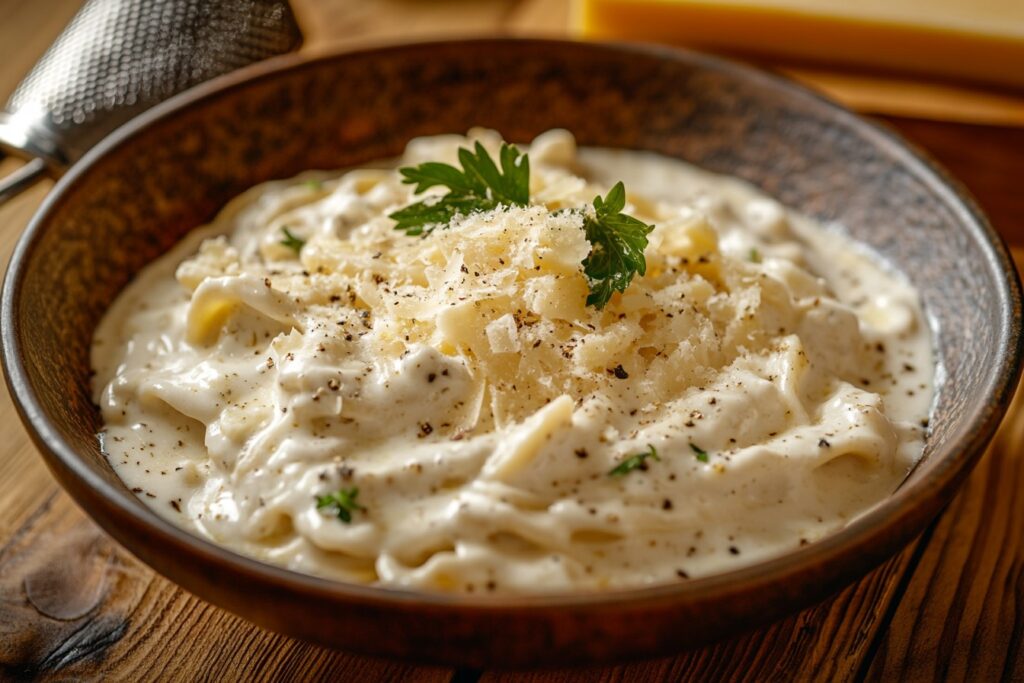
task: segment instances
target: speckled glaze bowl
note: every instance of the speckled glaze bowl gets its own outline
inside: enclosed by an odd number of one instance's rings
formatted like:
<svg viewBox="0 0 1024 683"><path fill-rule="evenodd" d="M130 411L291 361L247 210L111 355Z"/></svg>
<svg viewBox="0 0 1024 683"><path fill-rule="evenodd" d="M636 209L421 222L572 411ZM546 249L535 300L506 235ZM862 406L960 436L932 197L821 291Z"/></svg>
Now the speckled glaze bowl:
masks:
<svg viewBox="0 0 1024 683"><path fill-rule="evenodd" d="M99 524L142 560L186 589L265 627L353 651L452 664L487 667L595 663L669 653L711 641L808 606L869 571L917 535L951 497L984 448L1007 406L1021 364L1019 280L1004 246L970 198L929 161L893 135L784 80L710 57L668 49L540 41L484 40L401 46L315 58L291 57L263 64L185 93L115 133L60 180L17 246L1 295L4 367L22 416L55 477ZM653 150L747 179L786 203L824 221L836 221L912 278L936 327L942 376L924 460L894 495L835 535L769 562L709 578L606 594L509 597L427 594L325 581L247 559L188 534L153 514L117 479L98 448L99 413L90 400L88 353L92 329L131 276L250 185L315 168L334 169L397 154L412 136L464 131L473 126L491 126L513 140L527 140L550 127L568 127L582 144Z"/></svg>

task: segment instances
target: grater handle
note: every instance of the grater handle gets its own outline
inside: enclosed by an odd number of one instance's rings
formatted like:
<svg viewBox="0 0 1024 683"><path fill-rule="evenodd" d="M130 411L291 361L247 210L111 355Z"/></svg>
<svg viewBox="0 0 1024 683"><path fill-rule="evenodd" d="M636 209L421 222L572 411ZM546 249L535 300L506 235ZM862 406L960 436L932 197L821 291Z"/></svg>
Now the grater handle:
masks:
<svg viewBox="0 0 1024 683"><path fill-rule="evenodd" d="M0 206L32 185L47 174L47 165L41 158L34 158L16 170L0 180Z"/></svg>
<svg viewBox="0 0 1024 683"><path fill-rule="evenodd" d="M11 96L0 115L0 151L29 160L26 165L0 181L0 204L46 173L57 178L105 136L150 107L200 83L258 61L294 50L302 43L301 33L287 0L88 0Z"/></svg>

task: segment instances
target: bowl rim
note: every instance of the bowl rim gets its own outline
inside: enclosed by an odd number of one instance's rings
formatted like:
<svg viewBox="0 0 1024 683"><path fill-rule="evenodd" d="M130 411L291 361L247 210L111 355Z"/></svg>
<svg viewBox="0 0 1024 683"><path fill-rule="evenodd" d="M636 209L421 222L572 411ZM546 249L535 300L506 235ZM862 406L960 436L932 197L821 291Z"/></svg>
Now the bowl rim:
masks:
<svg viewBox="0 0 1024 683"><path fill-rule="evenodd" d="M490 37L432 40L290 54L266 60L212 80L169 99L122 126L95 147L58 180L32 218L12 252L0 296L0 332L5 380L22 421L50 468L71 477L168 549L196 556L257 581L311 597L370 606L524 613L562 608L595 611L627 606L713 601L738 590L758 590L781 583L814 565L835 564L858 548L879 563L916 535L950 498L990 441L1010 402L1021 371L1021 283L1008 249L966 189L930 157L887 127L868 120L804 86L752 66L695 51L661 45L540 38ZM126 145L159 121L243 87L329 62L441 48L482 47L502 48L512 44L550 50L572 50L679 61L784 92L788 97L811 102L882 147L941 198L983 249L986 264L1002 284L995 293L1005 316L997 335L1001 364L990 371L985 383L987 404L980 407L965 439L911 486L900 486L893 494L827 537L791 552L727 572L681 582L599 592L465 595L349 583L305 574L239 554L174 525L91 469L49 419L30 383L22 354L18 319L25 268L50 220L77 184L111 152ZM887 534L899 537L901 543L883 542L884 554L872 547ZM70 492L91 516L84 496Z"/></svg>

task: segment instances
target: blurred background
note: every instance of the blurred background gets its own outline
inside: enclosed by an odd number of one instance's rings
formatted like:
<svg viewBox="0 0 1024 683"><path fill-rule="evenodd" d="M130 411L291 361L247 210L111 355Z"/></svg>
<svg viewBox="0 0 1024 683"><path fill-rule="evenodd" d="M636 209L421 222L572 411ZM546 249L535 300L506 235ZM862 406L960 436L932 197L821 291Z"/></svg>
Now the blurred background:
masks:
<svg viewBox="0 0 1024 683"><path fill-rule="evenodd" d="M310 49L453 35L504 33L647 41L681 45L736 56L772 66L819 88L859 110L954 120L1024 126L1024 2L1017 0L700 0L290 0ZM82 0L0 0L0 95L7 96L81 6Z"/></svg>
<svg viewBox="0 0 1024 683"><path fill-rule="evenodd" d="M290 0L304 37L303 51L317 52L390 42L467 35L523 35L654 42L692 47L743 59L790 76L859 111L880 118L937 157L977 195L999 229L1024 241L1024 196L1015 186L1024 173L1024 0L692 0ZM0 0L0 99L5 100L83 4L82 0ZM17 166L9 160L0 163L0 176Z"/></svg>

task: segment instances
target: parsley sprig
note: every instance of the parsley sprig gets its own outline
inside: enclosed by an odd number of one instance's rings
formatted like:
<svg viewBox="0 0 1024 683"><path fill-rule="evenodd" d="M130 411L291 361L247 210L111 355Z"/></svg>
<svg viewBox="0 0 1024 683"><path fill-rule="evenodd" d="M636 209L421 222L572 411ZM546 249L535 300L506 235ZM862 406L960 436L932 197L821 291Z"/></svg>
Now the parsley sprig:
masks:
<svg viewBox="0 0 1024 683"><path fill-rule="evenodd" d="M499 154L500 169L480 142L476 142L473 150L460 148L457 155L462 169L441 162L428 162L400 169L403 183L414 185L416 194L438 186L448 188L448 193L439 198L427 198L388 214L396 223L395 228L411 236L425 236L438 227L446 227L455 216L491 210L501 206L527 206L529 202L529 157L503 142ZM592 249L582 263L590 290L586 303L600 310L607 304L615 291L624 292L635 276L647 273L644 251L648 243L648 235L654 227L624 213L626 195L623 183L619 181L604 198L597 196L593 201L593 211L582 211L584 231Z"/></svg>
<svg viewBox="0 0 1024 683"><path fill-rule="evenodd" d="M296 236L286 227L282 227L281 230L283 237L279 242L280 244L293 250L296 254L300 253L306 241Z"/></svg>
<svg viewBox="0 0 1024 683"><path fill-rule="evenodd" d="M623 476L637 469L646 470L648 466L646 462L647 458L652 458L653 460L660 461L656 448L650 444L646 444L649 450L631 456L623 460L615 467L607 473L611 476Z"/></svg>
<svg viewBox="0 0 1024 683"><path fill-rule="evenodd" d="M318 510L326 509L336 515L338 519L347 524L352 521L352 513L358 510L363 512L367 509L356 501L359 491L357 487L343 489L324 495L316 497L316 506Z"/></svg>
<svg viewBox="0 0 1024 683"><path fill-rule="evenodd" d="M590 291L586 303L600 310L608 303L614 291L624 292L636 274L643 275L647 272L644 251L648 243L648 235L654 227L621 212L625 205L625 189L621 180L608 193L603 200L599 195L593 201L594 215L585 215L584 224L587 238L592 246L591 253L583 260L584 272L588 280Z"/></svg>
<svg viewBox="0 0 1024 683"><path fill-rule="evenodd" d="M414 167L401 168L402 183L415 185L415 193L421 193L435 186L447 187L450 192L439 198L428 198L391 213L389 217L396 221L395 229L404 231L409 235L427 235L439 226L446 226L455 216L496 209L499 205L514 206L526 206L529 202L529 159L513 146L502 143L499 154L500 170L481 143L475 142L474 152L461 147L457 153L462 169L441 162L426 162Z"/></svg>

